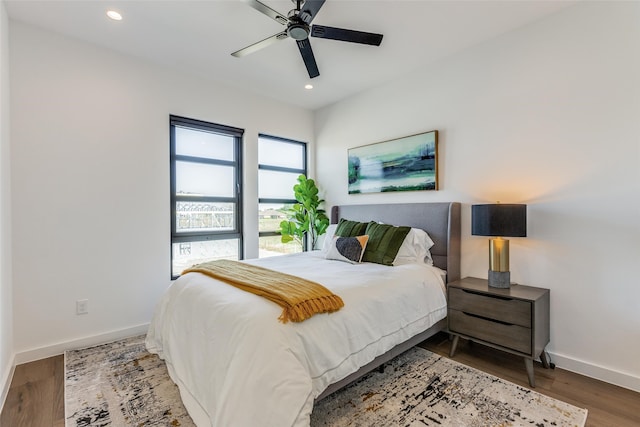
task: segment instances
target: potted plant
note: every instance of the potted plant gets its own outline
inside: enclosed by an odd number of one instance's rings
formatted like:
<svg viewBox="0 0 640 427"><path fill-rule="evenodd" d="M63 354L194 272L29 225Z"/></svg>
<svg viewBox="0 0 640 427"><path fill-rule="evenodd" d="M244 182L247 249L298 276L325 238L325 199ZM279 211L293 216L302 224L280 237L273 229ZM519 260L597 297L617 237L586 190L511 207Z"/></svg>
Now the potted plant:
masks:
<svg viewBox="0 0 640 427"><path fill-rule="evenodd" d="M309 237L311 248L315 250L319 236L325 233L330 221L326 214L325 210L320 207L324 200L320 199L318 195L319 191L313 179L309 179L304 175L300 175L297 180L299 182L293 186L295 198L297 202L287 211L288 218L280 223L281 240L283 244L293 241L297 242L304 248L305 235Z"/></svg>

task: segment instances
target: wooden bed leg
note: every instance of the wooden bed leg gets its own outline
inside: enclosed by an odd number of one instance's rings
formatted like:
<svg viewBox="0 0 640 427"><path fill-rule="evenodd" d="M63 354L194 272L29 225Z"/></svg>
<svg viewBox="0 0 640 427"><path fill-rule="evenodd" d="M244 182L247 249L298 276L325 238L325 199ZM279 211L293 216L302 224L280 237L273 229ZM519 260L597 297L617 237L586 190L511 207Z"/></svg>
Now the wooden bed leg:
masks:
<svg viewBox="0 0 640 427"><path fill-rule="evenodd" d="M382 374L383 372L384 374L385 364L383 364L378 367L378 372Z"/></svg>

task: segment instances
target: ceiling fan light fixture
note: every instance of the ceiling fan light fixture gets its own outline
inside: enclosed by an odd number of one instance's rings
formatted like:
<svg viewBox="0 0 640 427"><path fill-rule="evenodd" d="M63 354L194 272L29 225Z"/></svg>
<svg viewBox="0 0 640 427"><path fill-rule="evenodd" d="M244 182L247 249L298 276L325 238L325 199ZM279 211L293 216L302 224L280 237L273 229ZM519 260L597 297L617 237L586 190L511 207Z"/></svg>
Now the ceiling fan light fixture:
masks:
<svg viewBox="0 0 640 427"><path fill-rule="evenodd" d="M304 40L308 38L310 31L309 25L302 23L291 23L287 29L287 33L292 39L297 40Z"/></svg>

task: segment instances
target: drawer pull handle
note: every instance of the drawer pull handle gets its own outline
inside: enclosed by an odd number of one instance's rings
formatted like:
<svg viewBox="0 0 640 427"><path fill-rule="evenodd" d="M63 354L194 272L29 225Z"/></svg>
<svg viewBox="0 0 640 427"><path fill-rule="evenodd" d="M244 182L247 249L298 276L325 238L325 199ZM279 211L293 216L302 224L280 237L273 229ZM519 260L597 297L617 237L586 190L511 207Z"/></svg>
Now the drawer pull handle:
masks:
<svg viewBox="0 0 640 427"><path fill-rule="evenodd" d="M504 300L509 301L513 300L513 298L503 296L495 295L488 295L467 290L462 289L463 292L475 295L480 295L489 298Z"/></svg>
<svg viewBox="0 0 640 427"><path fill-rule="evenodd" d="M513 324L511 323L489 318L487 317L474 314L463 311L462 313L463 313L468 316L485 320L492 322L501 324L509 326L513 326Z"/></svg>

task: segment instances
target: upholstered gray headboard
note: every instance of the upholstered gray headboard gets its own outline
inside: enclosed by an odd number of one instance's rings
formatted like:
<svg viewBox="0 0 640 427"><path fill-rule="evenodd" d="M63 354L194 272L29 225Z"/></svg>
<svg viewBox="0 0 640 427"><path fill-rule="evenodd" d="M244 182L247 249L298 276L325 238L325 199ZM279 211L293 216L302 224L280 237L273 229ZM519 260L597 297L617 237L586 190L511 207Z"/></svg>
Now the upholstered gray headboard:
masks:
<svg viewBox="0 0 640 427"><path fill-rule="evenodd" d="M331 210L331 223L337 223L342 218L363 222L376 221L394 225L420 228L426 231L435 243L430 250L434 261L434 265L447 271L447 281L451 282L460 279L460 203L454 202L444 202L440 203L375 204L363 205L343 205L333 206Z"/></svg>

